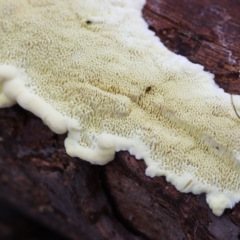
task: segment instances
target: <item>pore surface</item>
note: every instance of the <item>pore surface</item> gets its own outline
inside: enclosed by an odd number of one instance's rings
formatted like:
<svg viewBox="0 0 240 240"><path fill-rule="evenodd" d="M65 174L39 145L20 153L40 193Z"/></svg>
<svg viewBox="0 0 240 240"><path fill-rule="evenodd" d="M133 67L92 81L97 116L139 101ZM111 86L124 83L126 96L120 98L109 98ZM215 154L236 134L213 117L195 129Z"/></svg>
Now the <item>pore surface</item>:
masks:
<svg viewBox="0 0 240 240"><path fill-rule="evenodd" d="M17 102L24 108L39 116L54 131L58 133L69 132L65 144L67 153L95 164L105 164L114 158L115 151L127 150L138 159L143 158L147 165L146 175L152 176L163 175L182 192L192 192L196 194L203 192L207 193L207 202L215 214L220 215L226 207L232 207L240 198L240 143L240 121L232 108L230 95L226 93L214 83L212 74L203 71L203 67L189 62L186 58L177 55L167 50L148 28L141 16L141 11L144 1L140 0L131 1L117 0L102 1L98 0L85 1L47 0L43 1L29 0L0 0L0 107L10 106ZM240 97L234 96L235 107L240 110Z"/></svg>

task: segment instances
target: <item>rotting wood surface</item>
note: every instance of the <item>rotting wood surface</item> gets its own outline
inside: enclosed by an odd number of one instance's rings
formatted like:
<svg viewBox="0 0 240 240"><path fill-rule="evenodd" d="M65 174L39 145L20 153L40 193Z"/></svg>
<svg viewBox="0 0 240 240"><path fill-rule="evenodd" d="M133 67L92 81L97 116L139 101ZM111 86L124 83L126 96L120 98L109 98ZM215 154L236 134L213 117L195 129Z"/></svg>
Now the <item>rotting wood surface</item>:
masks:
<svg viewBox="0 0 240 240"><path fill-rule="evenodd" d="M66 155L63 143L65 136L53 134L38 118L16 106L8 109L0 109L0 199L4 200L16 207L30 218L38 221L66 237L76 240L81 239L169 239L177 240L192 239L207 239L234 240L240 239L240 203L232 209L227 209L220 218L213 215L207 205L203 195L198 196L180 193L170 184L166 182L164 177L148 178L144 173L146 167L143 161L137 161L127 152L118 152L114 161L104 166L94 166L88 163ZM169 49L195 62L205 66L205 70L215 73L217 83L229 93L240 94L240 19L239 15L240 5L238 0L229 1L225 0L180 1L174 0L149 0L143 11L149 26Z"/></svg>

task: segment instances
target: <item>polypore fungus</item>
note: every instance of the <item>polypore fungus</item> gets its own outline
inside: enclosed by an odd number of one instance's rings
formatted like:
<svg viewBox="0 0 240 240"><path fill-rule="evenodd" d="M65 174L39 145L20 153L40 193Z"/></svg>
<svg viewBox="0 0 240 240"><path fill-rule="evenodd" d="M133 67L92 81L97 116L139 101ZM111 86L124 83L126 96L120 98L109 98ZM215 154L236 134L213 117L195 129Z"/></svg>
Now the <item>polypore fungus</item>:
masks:
<svg viewBox="0 0 240 240"><path fill-rule="evenodd" d="M170 52L148 28L140 13L145 0L41 0L0 0L0 106L5 107L17 103L39 117L56 133L69 132L65 142L66 151L71 156L80 158L95 164L105 164L114 158L115 151L127 150L138 159L144 159L147 165L146 174L150 176L165 176L179 191L197 194L205 192L208 204L216 215L221 215L225 208L232 207L240 200L240 122L231 104L231 97L216 85L211 74L204 71L202 66L189 62L186 58ZM233 96L236 109L240 111L240 96Z"/></svg>

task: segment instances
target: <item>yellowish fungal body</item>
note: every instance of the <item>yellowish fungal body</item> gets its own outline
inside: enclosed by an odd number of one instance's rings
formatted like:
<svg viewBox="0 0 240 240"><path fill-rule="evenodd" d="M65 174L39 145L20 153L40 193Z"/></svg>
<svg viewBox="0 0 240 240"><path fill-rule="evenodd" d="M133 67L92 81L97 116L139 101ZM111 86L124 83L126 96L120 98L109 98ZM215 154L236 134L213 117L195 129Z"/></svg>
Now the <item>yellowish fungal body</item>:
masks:
<svg viewBox="0 0 240 240"><path fill-rule="evenodd" d="M127 150L138 159L144 159L147 165L146 174L151 177L164 175L180 192L206 193L207 202L216 215L221 215L225 208L232 207L240 200L240 121L232 108L230 95L226 93L214 83L213 75L204 71L202 66L189 62L186 58L170 52L148 28L140 13L145 1L141 0L19 0L0 0L0 107L7 107L17 103L38 116L56 133L68 133L65 143L67 153L71 156L80 158L95 164L105 164L113 159L116 151ZM240 97L235 95L234 100L237 110L240 111Z"/></svg>

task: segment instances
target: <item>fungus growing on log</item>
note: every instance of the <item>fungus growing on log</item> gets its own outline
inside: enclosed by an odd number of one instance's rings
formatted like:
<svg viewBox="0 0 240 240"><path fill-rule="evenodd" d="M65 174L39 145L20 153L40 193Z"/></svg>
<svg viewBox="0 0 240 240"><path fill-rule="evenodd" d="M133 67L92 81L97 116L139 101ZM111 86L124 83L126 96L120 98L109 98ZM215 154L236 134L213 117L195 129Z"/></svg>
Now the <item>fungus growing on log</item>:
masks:
<svg viewBox="0 0 240 240"><path fill-rule="evenodd" d="M164 175L180 192L191 192L195 194L206 193L207 203L216 215L221 215L225 208L233 207L240 199L240 121L235 112L240 112L240 96L233 96L235 110L232 106L231 95L226 93L215 84L213 74L204 71L202 66L189 62L186 58L170 52L149 29L140 13L145 1L141 0L87 0L78 1L52 0L39 1L35 0L0 0L0 107L7 107L16 103L38 116L56 133L68 133L65 143L67 153L71 156L80 158L94 164L106 164L113 159L116 151L127 150L138 159L143 159L147 165L146 174L151 177Z"/></svg>

